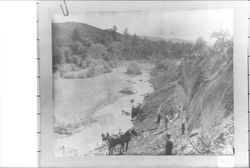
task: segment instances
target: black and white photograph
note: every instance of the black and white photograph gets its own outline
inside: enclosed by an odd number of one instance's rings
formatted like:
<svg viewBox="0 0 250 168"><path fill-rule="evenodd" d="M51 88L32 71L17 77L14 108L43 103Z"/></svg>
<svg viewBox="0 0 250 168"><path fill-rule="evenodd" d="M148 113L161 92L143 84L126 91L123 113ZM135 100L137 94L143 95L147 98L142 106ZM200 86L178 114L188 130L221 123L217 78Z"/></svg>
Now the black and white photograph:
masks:
<svg viewBox="0 0 250 168"><path fill-rule="evenodd" d="M202 167L213 168L249 168L250 144L250 28L250 1L180 1L166 0L162 1L144 0L136 1L108 0L54 0L22 1L0 1L0 150L0 167L63 167L110 168L156 168L187 167L198 168Z"/></svg>
<svg viewBox="0 0 250 168"><path fill-rule="evenodd" d="M54 153L56 157L69 156L141 155L234 155L234 101L233 68L233 9L196 9L191 10L139 11L111 11L79 13L64 17L57 15L53 15L52 29L53 89L53 97Z"/></svg>

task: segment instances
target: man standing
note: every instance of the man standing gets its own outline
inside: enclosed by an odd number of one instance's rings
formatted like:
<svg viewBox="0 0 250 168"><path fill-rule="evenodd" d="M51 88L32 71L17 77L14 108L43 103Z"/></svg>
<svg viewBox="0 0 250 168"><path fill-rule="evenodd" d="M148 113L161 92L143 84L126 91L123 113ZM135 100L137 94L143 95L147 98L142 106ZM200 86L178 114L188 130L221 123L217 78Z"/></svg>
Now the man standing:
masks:
<svg viewBox="0 0 250 168"><path fill-rule="evenodd" d="M119 137L121 137L121 136L123 133L120 128L118 132Z"/></svg>
<svg viewBox="0 0 250 168"><path fill-rule="evenodd" d="M169 123L168 117L165 113L165 127L167 131L168 125L168 121Z"/></svg>
<svg viewBox="0 0 250 168"><path fill-rule="evenodd" d="M172 155L173 146L173 142L170 140L171 136L170 134L166 134L166 138L165 151L165 155Z"/></svg>
<svg viewBox="0 0 250 168"><path fill-rule="evenodd" d="M185 119L182 119L182 123L181 127L182 131L182 135L186 134L185 133Z"/></svg>
<svg viewBox="0 0 250 168"><path fill-rule="evenodd" d="M173 107L171 107L170 112L169 111L171 118L169 119L174 119L174 111Z"/></svg>
<svg viewBox="0 0 250 168"><path fill-rule="evenodd" d="M161 116L160 111L157 116L157 122L155 123L160 124Z"/></svg>
<svg viewBox="0 0 250 168"><path fill-rule="evenodd" d="M127 115L127 114L131 115L131 121L133 117L132 116L132 112L134 108L135 103L133 99L131 99L129 103L130 104L127 104L124 108L123 106L122 112Z"/></svg>

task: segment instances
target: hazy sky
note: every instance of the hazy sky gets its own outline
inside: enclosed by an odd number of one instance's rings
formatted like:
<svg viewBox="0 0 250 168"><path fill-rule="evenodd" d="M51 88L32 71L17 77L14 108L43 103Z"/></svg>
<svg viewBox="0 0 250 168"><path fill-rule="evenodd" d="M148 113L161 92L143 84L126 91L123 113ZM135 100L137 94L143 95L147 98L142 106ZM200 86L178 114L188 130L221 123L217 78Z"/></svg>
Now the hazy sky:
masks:
<svg viewBox="0 0 250 168"><path fill-rule="evenodd" d="M123 33L125 27L128 27L130 34L135 34L143 36L150 36L168 38L177 38L194 41L199 37L203 37L206 41L212 42L210 36L212 32L217 31L222 29L227 30L233 35L233 9L199 9L197 10L187 10L165 11L135 11L113 12L95 12L89 13L75 14L71 13L69 17L64 17L60 15L56 15L52 18L54 22L65 22L69 21L80 22L84 23L103 29L112 28L113 24L117 26L119 32Z"/></svg>

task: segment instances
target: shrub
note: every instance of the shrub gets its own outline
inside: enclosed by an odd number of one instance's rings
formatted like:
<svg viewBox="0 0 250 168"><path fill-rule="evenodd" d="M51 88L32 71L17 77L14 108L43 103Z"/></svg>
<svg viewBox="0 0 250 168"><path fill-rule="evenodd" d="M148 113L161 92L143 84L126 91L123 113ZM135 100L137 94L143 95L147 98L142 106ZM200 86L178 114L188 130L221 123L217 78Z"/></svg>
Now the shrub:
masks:
<svg viewBox="0 0 250 168"><path fill-rule="evenodd" d="M172 61L169 59L159 59L155 61L155 68L159 70L168 70L169 67Z"/></svg>
<svg viewBox="0 0 250 168"><path fill-rule="evenodd" d="M64 73L62 77L66 79L72 79L77 78L77 74L74 72L68 72Z"/></svg>
<svg viewBox="0 0 250 168"><path fill-rule="evenodd" d="M87 69L83 69L77 72L77 77L80 78L87 78L87 74L88 70Z"/></svg>
<svg viewBox="0 0 250 168"><path fill-rule="evenodd" d="M140 75L141 74L141 70L139 66L136 62L131 62L128 66L126 73L129 74Z"/></svg>
<svg viewBox="0 0 250 168"><path fill-rule="evenodd" d="M81 59L80 64L80 68L85 69L88 67L91 61L88 59Z"/></svg>
<svg viewBox="0 0 250 168"><path fill-rule="evenodd" d="M112 72L112 68L111 67L108 63L104 63L104 73L108 73Z"/></svg>
<svg viewBox="0 0 250 168"><path fill-rule="evenodd" d="M72 59L72 63L76 65L76 66L80 66L79 65L81 62L81 58L79 56L75 55L74 55L70 58Z"/></svg>
<svg viewBox="0 0 250 168"><path fill-rule="evenodd" d="M62 59L64 59L66 63L71 63L72 59L71 54L72 56L72 52L71 51L68 47L64 47L63 50L64 58Z"/></svg>
<svg viewBox="0 0 250 168"><path fill-rule="evenodd" d="M165 68L165 66L163 62L159 61L158 60L155 64L155 68L157 69L161 69Z"/></svg>
<svg viewBox="0 0 250 168"><path fill-rule="evenodd" d="M61 77L60 74L60 72L58 71L54 73L53 74L53 78L57 79Z"/></svg>
<svg viewBox="0 0 250 168"><path fill-rule="evenodd" d="M115 60L109 60L108 63L111 68L113 68L117 67L118 63L117 60L113 59Z"/></svg>
<svg viewBox="0 0 250 168"><path fill-rule="evenodd" d="M120 90L120 93L128 95L136 94L129 88L125 88L122 90Z"/></svg>
<svg viewBox="0 0 250 168"><path fill-rule="evenodd" d="M76 65L72 64L71 65L72 71L78 71L79 69Z"/></svg>
<svg viewBox="0 0 250 168"><path fill-rule="evenodd" d="M95 74L95 68L93 64L92 64L88 67L87 71L87 75L86 73L87 77L93 77Z"/></svg>
<svg viewBox="0 0 250 168"><path fill-rule="evenodd" d="M62 65L58 67L58 71L60 72L60 76L63 77L65 73L79 70L79 69L76 65L72 64L62 64Z"/></svg>
<svg viewBox="0 0 250 168"><path fill-rule="evenodd" d="M61 135L70 135L73 133L71 132L66 128L60 127L55 127L54 129L54 133Z"/></svg>
<svg viewBox="0 0 250 168"><path fill-rule="evenodd" d="M95 76L96 76L100 75L104 73L104 66L102 65L98 65L94 67L95 69L94 77Z"/></svg>

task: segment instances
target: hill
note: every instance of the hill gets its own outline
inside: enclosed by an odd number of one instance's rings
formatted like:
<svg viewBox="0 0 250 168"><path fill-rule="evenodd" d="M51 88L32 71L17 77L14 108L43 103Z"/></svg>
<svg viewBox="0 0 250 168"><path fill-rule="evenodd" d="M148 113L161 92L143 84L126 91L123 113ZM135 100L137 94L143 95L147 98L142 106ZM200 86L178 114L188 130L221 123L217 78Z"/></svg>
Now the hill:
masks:
<svg viewBox="0 0 250 168"><path fill-rule="evenodd" d="M57 71L58 67L66 63L73 64L79 68L82 69L88 68L90 64L96 64L96 59L103 60L107 63L112 67L116 65L117 61L122 60L154 60L160 58L160 59L169 57L176 58L180 58L190 54L193 44L179 39L157 40L161 38L145 38L135 35L137 34L131 35L128 32L126 28L123 34L117 33L117 27L115 26L109 29L104 30L87 24L74 22L66 22L64 23L52 23L52 35L53 57L54 72Z"/></svg>
<svg viewBox="0 0 250 168"><path fill-rule="evenodd" d="M165 66L165 70L154 69L152 81L155 91L144 100L142 115L138 117L134 128L139 132L139 136L133 140L130 146L128 154L153 154L158 155L164 153L164 138L167 133L171 134L174 144L175 154L182 155L214 155L233 154L234 133L233 118L233 66L232 55L227 59L219 55L215 55L208 57L201 57L184 60L181 65L177 65L169 60ZM159 109L163 119L160 124L156 124L156 120ZM164 122L164 116L169 116L170 120L168 124L168 130L166 130ZM180 129L184 118L185 122L186 131L183 136Z"/></svg>
<svg viewBox="0 0 250 168"><path fill-rule="evenodd" d="M54 30L54 35L60 38L65 45L70 43L71 42L83 39L89 39L91 42L96 43L97 43L99 39L97 38L100 38L106 34L111 36L112 34L111 30L104 30L87 24L76 22L66 22L62 23L52 23L52 30ZM117 32L115 32L116 36L120 36L122 35ZM75 32L75 36L74 38L74 34Z"/></svg>

